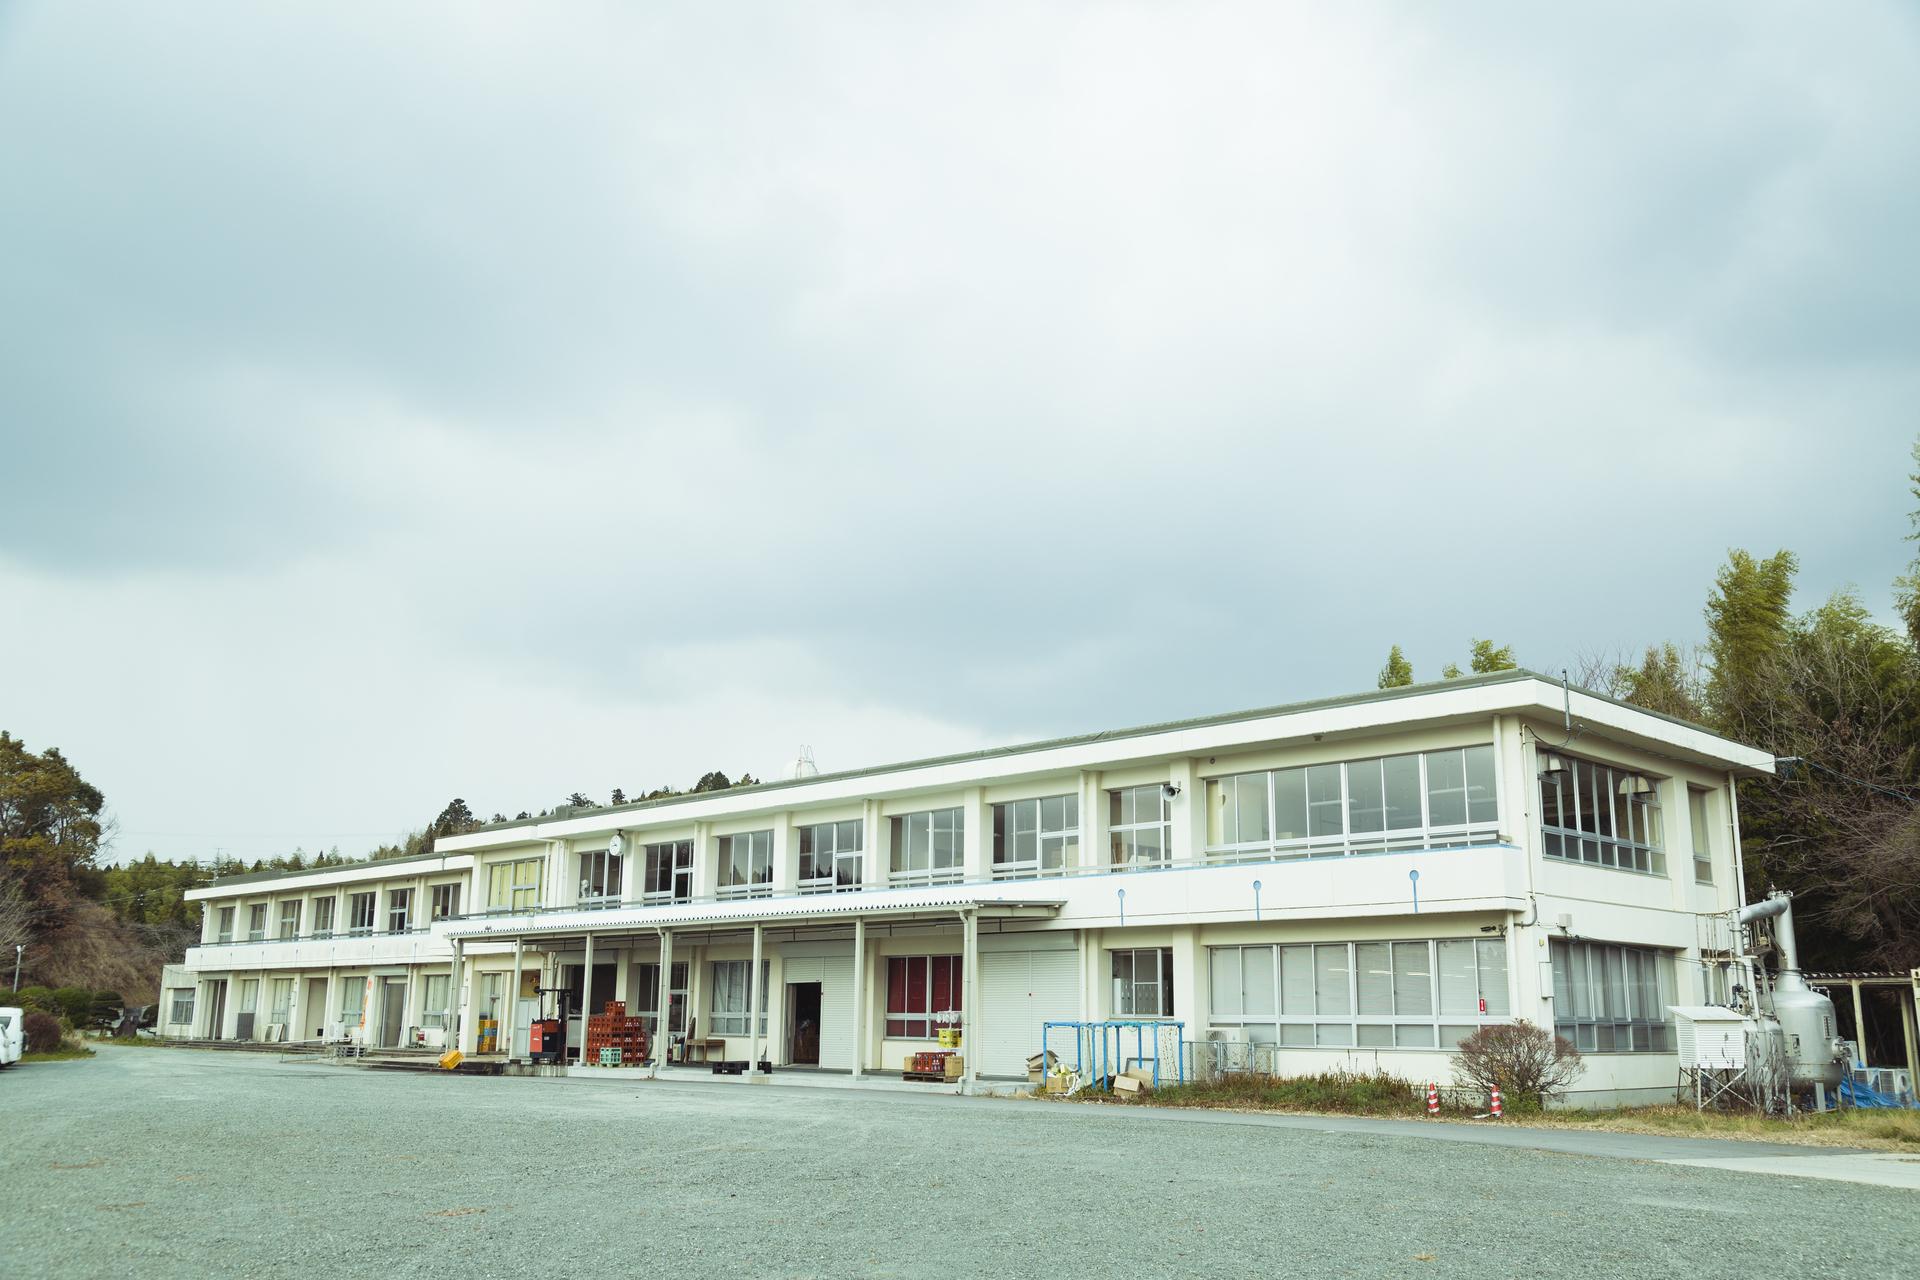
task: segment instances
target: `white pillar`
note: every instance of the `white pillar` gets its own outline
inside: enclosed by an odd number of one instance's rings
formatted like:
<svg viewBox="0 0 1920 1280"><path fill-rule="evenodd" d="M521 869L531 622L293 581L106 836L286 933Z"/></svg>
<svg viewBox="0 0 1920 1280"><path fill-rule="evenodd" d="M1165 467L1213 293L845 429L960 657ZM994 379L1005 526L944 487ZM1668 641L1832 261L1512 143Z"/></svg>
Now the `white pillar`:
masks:
<svg viewBox="0 0 1920 1280"><path fill-rule="evenodd" d="M506 994L507 1008L503 1030L502 1049L509 1061L514 1058L514 1042L517 1031L523 958L523 939L515 937L513 967L508 981Z"/></svg>
<svg viewBox="0 0 1920 1280"><path fill-rule="evenodd" d="M760 1010L766 1005L767 995L762 978L763 944L764 925L756 921L753 932L752 955L749 973L749 1035L750 1039L749 1074L757 1073L761 1056Z"/></svg>
<svg viewBox="0 0 1920 1280"><path fill-rule="evenodd" d="M1104 867L1110 859L1106 797L1101 785L1101 774L1097 771L1083 771L1080 778L1080 846L1078 865L1082 867Z"/></svg>
<svg viewBox="0 0 1920 1280"><path fill-rule="evenodd" d="M856 917L854 934L852 1003L853 1007L852 1026L853 1039L852 1076L855 1080L860 1078L864 1070L866 1054L866 1012L865 971L866 959L864 917Z"/></svg>
<svg viewBox="0 0 1920 1280"><path fill-rule="evenodd" d="M791 896L798 892L798 841L794 837L793 821L790 812L775 815L771 849L774 896Z"/></svg>
<svg viewBox="0 0 1920 1280"><path fill-rule="evenodd" d="M888 882L889 870L889 844L890 824L882 814L880 801L867 799L863 804L862 886L869 890L885 888Z"/></svg>
<svg viewBox="0 0 1920 1280"><path fill-rule="evenodd" d="M695 901L710 901L717 895L718 873L716 846L710 822L696 822L693 838L693 875L692 894Z"/></svg>
<svg viewBox="0 0 1920 1280"><path fill-rule="evenodd" d="M985 801L983 788L976 788L965 791L961 807L963 825L962 840L962 879L967 882L984 882L991 878L991 810Z"/></svg>
<svg viewBox="0 0 1920 1280"><path fill-rule="evenodd" d="M583 954L583 984L580 1015L580 1039L578 1049L578 1060L582 1066L588 1065L587 1052L587 1027L593 1000L593 934L589 931L584 935Z"/></svg>
<svg viewBox="0 0 1920 1280"><path fill-rule="evenodd" d="M963 1068L961 1091L969 1094L973 1092L977 1071L977 1048L980 1038L980 1029L984 1024L983 1010L979 1006L980 983L978 979L979 952L977 911L971 909L963 912Z"/></svg>
<svg viewBox="0 0 1920 1280"><path fill-rule="evenodd" d="M670 1039L671 976L673 961L672 935L670 930L663 928L659 932L660 955L659 959L658 1006L655 1043L652 1047L653 1061L657 1065L666 1061Z"/></svg>

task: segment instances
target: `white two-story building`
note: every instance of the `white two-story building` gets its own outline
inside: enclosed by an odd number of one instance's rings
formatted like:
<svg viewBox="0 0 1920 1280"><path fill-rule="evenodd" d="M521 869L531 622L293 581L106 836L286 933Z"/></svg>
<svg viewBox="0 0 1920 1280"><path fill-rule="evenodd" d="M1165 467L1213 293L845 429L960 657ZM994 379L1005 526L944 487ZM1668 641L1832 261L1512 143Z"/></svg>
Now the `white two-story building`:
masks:
<svg viewBox="0 0 1920 1280"><path fill-rule="evenodd" d="M542 988L569 989L574 1011L618 998L700 1054L856 1074L898 1070L910 1053L932 1047L943 1014L961 1022L967 1078L1021 1078L1049 1020L1180 1022L1179 1038L1267 1045L1281 1073L1345 1067L1446 1082L1450 1047L1481 1024L1524 1018L1558 1029L1587 1054L1574 1100L1595 1103L1671 1097L1677 1074L1670 1006L1715 999L1709 923L1741 900L1735 778L1773 771L1771 756L1687 724L1516 670L1452 681L499 824L439 841L432 855L304 872L230 877L191 894L205 904L205 939L167 976L162 1029L176 1035L441 1045L524 1058L529 1020L555 1007Z"/></svg>

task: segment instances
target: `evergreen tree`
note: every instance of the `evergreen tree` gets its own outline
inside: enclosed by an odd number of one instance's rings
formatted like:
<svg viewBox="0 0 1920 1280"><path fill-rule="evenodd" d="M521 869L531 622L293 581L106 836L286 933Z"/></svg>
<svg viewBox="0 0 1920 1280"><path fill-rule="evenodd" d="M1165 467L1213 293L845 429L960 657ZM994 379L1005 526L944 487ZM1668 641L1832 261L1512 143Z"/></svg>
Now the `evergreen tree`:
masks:
<svg viewBox="0 0 1920 1280"><path fill-rule="evenodd" d="M1706 606L1708 637L1706 648L1710 670L1706 696L1719 726L1740 736L1763 708L1775 682L1777 666L1789 640L1790 605L1797 560L1793 553L1784 549L1761 561L1744 550L1734 549L1719 574Z"/></svg>
<svg viewBox="0 0 1920 1280"><path fill-rule="evenodd" d="M1379 673L1377 688L1384 689L1411 686L1414 682L1413 670L1410 663L1404 656L1400 646L1396 644L1391 647L1386 664Z"/></svg>

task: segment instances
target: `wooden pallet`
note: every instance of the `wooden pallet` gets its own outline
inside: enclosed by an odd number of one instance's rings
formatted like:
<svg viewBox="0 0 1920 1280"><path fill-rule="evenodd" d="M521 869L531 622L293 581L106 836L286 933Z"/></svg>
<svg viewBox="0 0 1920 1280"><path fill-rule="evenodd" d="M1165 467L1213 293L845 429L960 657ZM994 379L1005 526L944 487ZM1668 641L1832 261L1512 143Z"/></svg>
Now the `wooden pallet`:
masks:
<svg viewBox="0 0 1920 1280"><path fill-rule="evenodd" d="M904 1081L942 1083L956 1083L960 1080L960 1076L949 1076L941 1072L919 1072L908 1070L902 1070L901 1077Z"/></svg>

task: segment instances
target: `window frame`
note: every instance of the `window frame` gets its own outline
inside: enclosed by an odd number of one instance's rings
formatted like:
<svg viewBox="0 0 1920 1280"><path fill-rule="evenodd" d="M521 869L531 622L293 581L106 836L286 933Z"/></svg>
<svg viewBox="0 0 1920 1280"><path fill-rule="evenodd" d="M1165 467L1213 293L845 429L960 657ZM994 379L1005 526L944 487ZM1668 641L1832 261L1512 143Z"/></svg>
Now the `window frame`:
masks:
<svg viewBox="0 0 1920 1280"><path fill-rule="evenodd" d="M170 988L169 1025L189 1025L193 1022L196 988Z"/></svg>
<svg viewBox="0 0 1920 1280"><path fill-rule="evenodd" d="M1688 785L1687 790L1691 841L1695 883L1712 885L1714 881L1711 817L1709 807L1712 790Z"/></svg>
<svg viewBox="0 0 1920 1280"><path fill-rule="evenodd" d="M772 897L773 891L772 828L719 835L715 840L717 863L716 896L722 900Z"/></svg>
<svg viewBox="0 0 1920 1280"><path fill-rule="evenodd" d="M642 903L653 905L691 902L694 876L694 842L690 839L650 843L643 846ZM663 883L666 888L656 888Z"/></svg>
<svg viewBox="0 0 1920 1280"><path fill-rule="evenodd" d="M313 900L312 937L316 939L326 939L331 937L337 908L338 896L330 894Z"/></svg>
<svg viewBox="0 0 1920 1280"><path fill-rule="evenodd" d="M459 918L462 894L462 881L450 881L429 886L429 922Z"/></svg>
<svg viewBox="0 0 1920 1280"><path fill-rule="evenodd" d="M796 849L797 889L802 894L858 891L863 886L864 856L864 820L855 818L799 826L795 831Z"/></svg>
<svg viewBox="0 0 1920 1280"><path fill-rule="evenodd" d="M992 845L990 853L990 877L1009 880L1049 878L1069 875L1079 861L1081 830L1078 792L1068 792L995 803L992 807ZM1022 835L1032 838L1032 856L1018 857ZM1030 818L1031 827L1023 825ZM1050 815L1049 806L1056 806Z"/></svg>
<svg viewBox="0 0 1920 1280"><path fill-rule="evenodd" d="M1117 948L1109 950L1109 997L1111 1018L1140 1021L1170 1020L1175 1017L1172 947L1148 947L1144 948ZM1146 1012L1138 1007L1143 986L1153 990L1152 1004L1157 1012ZM1142 982L1141 965L1150 956L1153 975L1152 981Z"/></svg>
<svg viewBox="0 0 1920 1280"><path fill-rule="evenodd" d="M294 940L299 937L301 917L303 913L303 900L299 898L281 899L279 917L276 927L276 940Z"/></svg>
<svg viewBox="0 0 1920 1280"><path fill-rule="evenodd" d="M893 886L917 886L959 883L964 875L965 821L962 806L953 806L890 815L889 884ZM949 846L944 854L940 847L944 838ZM915 845L923 836L925 841L918 850Z"/></svg>
<svg viewBox="0 0 1920 1280"><path fill-rule="evenodd" d="M717 1037L750 1038L749 1021L755 986L759 988L758 1011L759 1035L767 1035L767 991L770 962L766 958L761 961L760 981L755 983L750 972L751 959L710 960L708 991L708 1032ZM736 976L741 980L740 999L735 1007ZM719 1002L725 995L727 1003L724 1008Z"/></svg>
<svg viewBox="0 0 1920 1280"><path fill-rule="evenodd" d="M413 909L413 887L407 886L390 888L386 892L385 932L389 934L404 934L410 932Z"/></svg>
<svg viewBox="0 0 1920 1280"><path fill-rule="evenodd" d="M1669 1007L1678 1000L1675 951L1586 939L1554 938L1549 940L1549 960L1553 984L1554 1032L1574 1043L1581 1053L1614 1055L1673 1053L1678 1045ZM1623 1032L1629 1047L1619 1047ZM1649 1008L1657 1017L1644 1016Z"/></svg>
<svg viewBox="0 0 1920 1280"><path fill-rule="evenodd" d="M542 907L545 858L536 856L503 859L487 864L488 882L488 912L518 913L538 910Z"/></svg>
<svg viewBox="0 0 1920 1280"><path fill-rule="evenodd" d="M1110 870L1123 871L1168 866L1172 860L1172 797L1167 794L1169 783L1156 782L1110 789L1106 792L1109 811L1108 866ZM1158 817L1140 817L1140 805L1144 793L1151 793ZM1143 856L1141 851L1147 847L1139 838L1150 830L1158 836L1157 852Z"/></svg>
<svg viewBox="0 0 1920 1280"><path fill-rule="evenodd" d="M269 903L262 902L249 904L247 942L266 941L268 923Z"/></svg>
<svg viewBox="0 0 1920 1280"><path fill-rule="evenodd" d="M226 944L234 942L237 914L237 907L232 905L218 907L215 919L215 943Z"/></svg>
<svg viewBox="0 0 1920 1280"><path fill-rule="evenodd" d="M1542 753L1537 788L1541 856L1558 862L1662 878L1668 875L1659 779L1642 770L1609 764L1558 751ZM1648 782L1648 790L1629 794L1623 807L1620 799L1625 785L1636 778ZM1545 766L1549 759L1560 759L1567 767L1553 771ZM1549 814L1564 819L1572 808L1572 823L1549 821ZM1600 795L1606 795L1605 815L1601 815ZM1621 817L1626 819L1626 835L1621 834Z"/></svg>
<svg viewBox="0 0 1920 1280"><path fill-rule="evenodd" d="M617 903L621 900L624 877L623 856L604 847L578 852L577 904L589 906ZM591 887L596 884L600 887L596 891Z"/></svg>
<svg viewBox="0 0 1920 1280"><path fill-rule="evenodd" d="M350 891L347 896L349 921L347 936L354 937L370 936L374 933L377 919L378 894L375 890Z"/></svg>
<svg viewBox="0 0 1920 1280"><path fill-rule="evenodd" d="M884 982L883 1039L930 1041L936 1038L936 1028L943 1026L964 1027L965 976L962 956L958 954L913 954L887 956ZM943 975L949 1008L935 1008ZM959 1018L950 1022L937 1021L936 1014L959 1013ZM920 965L918 981L913 973L916 962ZM916 989L919 1009L913 1009ZM901 975L896 985L895 974Z"/></svg>

